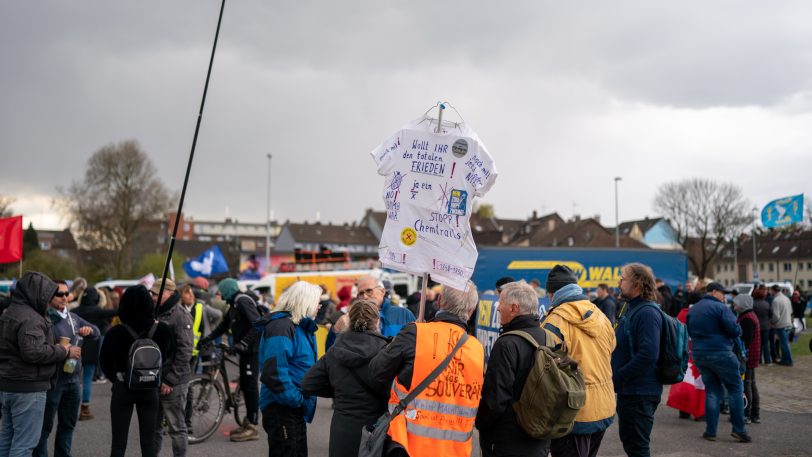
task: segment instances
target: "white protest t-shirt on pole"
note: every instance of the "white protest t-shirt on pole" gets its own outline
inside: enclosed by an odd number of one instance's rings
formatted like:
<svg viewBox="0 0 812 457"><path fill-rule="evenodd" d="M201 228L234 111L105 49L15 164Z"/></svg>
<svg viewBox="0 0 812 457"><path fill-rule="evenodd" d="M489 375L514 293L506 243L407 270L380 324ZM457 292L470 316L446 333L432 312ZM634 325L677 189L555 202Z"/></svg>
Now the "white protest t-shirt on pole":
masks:
<svg viewBox="0 0 812 457"><path fill-rule="evenodd" d="M383 194L387 216L379 248L379 257L384 267L414 274L429 273L434 281L463 291L474 270L478 253L472 237L469 221L474 196L482 197L494 184L497 172L491 156L476 134L464 124L444 128L442 133L434 133L433 122L424 116L409 123L378 147L371 153L378 167L379 174L386 176Z"/></svg>

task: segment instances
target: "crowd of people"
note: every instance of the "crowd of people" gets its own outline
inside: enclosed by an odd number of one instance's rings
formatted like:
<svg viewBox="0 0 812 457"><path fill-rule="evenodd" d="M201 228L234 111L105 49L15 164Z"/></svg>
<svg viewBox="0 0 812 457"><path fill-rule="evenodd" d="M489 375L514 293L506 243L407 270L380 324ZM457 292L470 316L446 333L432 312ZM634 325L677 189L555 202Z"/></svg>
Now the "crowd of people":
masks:
<svg viewBox="0 0 812 457"><path fill-rule="evenodd" d="M55 430L54 456L70 456L73 431L78 420L93 420L90 404L93 380L106 379L113 389L110 404L111 456L125 455L133 410L137 413L141 455L158 456L165 424L174 457L187 455L188 386L198 359L211 353L211 342L229 338L229 351L239 357L239 380L247 414L229 436L235 442L258 440L260 423L267 436L269 456L307 456L307 426L314 418L317 396L334 399L329 448L330 456L357 456L363 428L374 426L387 411L406 409L389 421L387 455L471 455L475 427L479 432L479 447L483 456L596 456L606 432L615 422L627 456L649 456L653 422L664 388L656 370L666 315L674 316L687 327L692 354L684 380L671 388L667 404L679 410L680 417L706 421L705 440L717 440L719 414L729 413L734 441L751 442L746 425L760 422L756 369L761 363L793 366L789 345L793 303L803 297L786 297L780 287L756 287L751 295L738 295L711 281L690 281L674 293L643 264L624 265L617 288L602 284L592 292L580 288L577 274L564 265L554 266L545 283L502 278L496 285L501 336L494 341L486 366L484 347L469 335L480 295L471 281L465 290L444 287L428 288L426 322L416 322L415 296L397 304L390 285L373 277L359 277L354 285L340 288L334 301L326 287L298 281L286 289L271 310L259 296L240 290L235 279L220 280L215 296L208 293L208 282L200 277L179 287L169 279L109 293L89 287L82 281L54 281L35 271L23 275L0 319L0 401L2 405L0 456L48 456L48 437ZM568 430L551 438L531 433L515 410L537 358L537 345L557 349L574 361L583 380L585 398ZM153 342L161 364L154 387L133 384L133 349L146 340ZM328 349L320 360L315 335L319 323L329 328ZM451 360L434 382L426 382L444 359ZM548 312L539 316L539 296L548 298Z"/></svg>

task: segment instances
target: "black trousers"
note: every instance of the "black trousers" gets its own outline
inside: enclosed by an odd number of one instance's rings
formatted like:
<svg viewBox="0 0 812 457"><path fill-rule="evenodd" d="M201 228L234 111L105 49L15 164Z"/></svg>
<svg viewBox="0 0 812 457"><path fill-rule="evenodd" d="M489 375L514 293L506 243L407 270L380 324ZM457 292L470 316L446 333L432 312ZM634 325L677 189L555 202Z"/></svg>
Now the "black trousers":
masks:
<svg viewBox="0 0 812 457"><path fill-rule="evenodd" d="M258 424L258 411L259 389L258 381L259 377L258 356L257 352L252 354L241 354L239 358L239 381L241 390L245 401L246 411L246 416L251 424Z"/></svg>
<svg viewBox="0 0 812 457"><path fill-rule="evenodd" d="M560 438L551 440L550 453L552 457L596 457L606 430L591 434L570 434Z"/></svg>
<svg viewBox="0 0 812 457"><path fill-rule="evenodd" d="M744 381L744 393L747 400L747 405L745 408L745 418L760 419L760 398L756 382L755 369L746 369Z"/></svg>
<svg viewBox="0 0 812 457"><path fill-rule="evenodd" d="M657 396L618 395L617 400L618 427L619 435L625 451L628 457L650 457L650 437L653 426L655 413L661 399Z"/></svg>
<svg viewBox="0 0 812 457"><path fill-rule="evenodd" d="M126 451L130 424L134 407L138 416L139 432L141 455L145 457L152 457L157 456L157 451L154 447L154 436L158 426L157 421L159 402L159 394L158 389L148 390L130 390L123 382L115 382L112 387L112 395L110 404L112 437L111 457L123 457Z"/></svg>
<svg viewBox="0 0 812 457"><path fill-rule="evenodd" d="M263 412L263 428L266 432L268 437L269 457L308 457L307 445L306 426L301 408L290 408L275 404L267 407Z"/></svg>

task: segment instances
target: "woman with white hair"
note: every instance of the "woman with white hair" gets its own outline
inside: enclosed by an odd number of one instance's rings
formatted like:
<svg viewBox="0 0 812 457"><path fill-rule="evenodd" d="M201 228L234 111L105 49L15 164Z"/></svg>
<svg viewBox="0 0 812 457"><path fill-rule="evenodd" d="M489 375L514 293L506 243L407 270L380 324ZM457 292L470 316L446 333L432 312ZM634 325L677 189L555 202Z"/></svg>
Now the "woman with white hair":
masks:
<svg viewBox="0 0 812 457"><path fill-rule="evenodd" d="M317 398L303 395L301 389L302 377L316 363L317 351L315 336L317 325L314 319L318 311L321 292L321 287L300 280L289 287L282 295L274 311L256 322L260 328L259 359L261 387L259 405L263 418L263 427L268 436L269 456L307 456L306 422L312 422Z"/></svg>

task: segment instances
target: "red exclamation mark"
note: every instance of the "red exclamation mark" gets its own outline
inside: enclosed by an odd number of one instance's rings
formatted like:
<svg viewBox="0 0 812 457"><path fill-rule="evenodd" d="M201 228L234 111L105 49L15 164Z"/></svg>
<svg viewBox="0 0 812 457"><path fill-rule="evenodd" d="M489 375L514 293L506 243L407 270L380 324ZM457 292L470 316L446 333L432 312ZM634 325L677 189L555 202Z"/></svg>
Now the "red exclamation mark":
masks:
<svg viewBox="0 0 812 457"><path fill-rule="evenodd" d="M452 170L451 174L450 179L453 179L453 177L456 165L456 163L455 161L452 165Z"/></svg>

